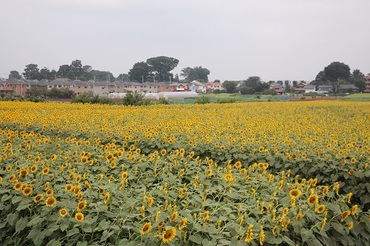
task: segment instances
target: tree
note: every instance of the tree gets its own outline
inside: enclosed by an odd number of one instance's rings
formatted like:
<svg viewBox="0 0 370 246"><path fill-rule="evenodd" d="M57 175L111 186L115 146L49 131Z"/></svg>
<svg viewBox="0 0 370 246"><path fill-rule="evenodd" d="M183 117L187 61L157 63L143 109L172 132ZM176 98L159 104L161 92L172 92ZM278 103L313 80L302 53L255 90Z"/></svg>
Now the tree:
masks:
<svg viewBox="0 0 370 246"><path fill-rule="evenodd" d="M181 75L181 76L185 77L186 80L189 81L197 80L203 82L208 82L208 76L210 73L211 72L207 69L202 67L203 66L200 66L192 68L188 67L183 69Z"/></svg>
<svg viewBox="0 0 370 246"><path fill-rule="evenodd" d="M12 79L22 79L22 77L19 73L18 71L14 70L12 70L12 72L11 70L8 78L11 80Z"/></svg>
<svg viewBox="0 0 370 246"><path fill-rule="evenodd" d="M285 90L286 92L290 92L291 91L291 87L289 81L287 80L284 81L285 86Z"/></svg>
<svg viewBox="0 0 370 246"><path fill-rule="evenodd" d="M364 91L366 86L365 83L365 76L360 70L356 69L354 69L350 77L350 82L355 85L355 86L359 88L359 91L363 92Z"/></svg>
<svg viewBox="0 0 370 246"><path fill-rule="evenodd" d="M70 71L72 71L74 76L74 79L80 79L80 76L84 75L83 74L83 69L81 60L76 60L72 61L72 62L70 66Z"/></svg>
<svg viewBox="0 0 370 246"><path fill-rule="evenodd" d="M235 81L224 81L223 86L225 89L227 93L235 93L237 90L237 82Z"/></svg>
<svg viewBox="0 0 370 246"><path fill-rule="evenodd" d="M174 79L173 78L173 74L169 72L171 71L178 65L179 61L178 59L170 57L162 56L158 56L160 57L155 57L147 59L147 64L151 67L151 71L153 71L155 76L158 80L159 81L166 81Z"/></svg>
<svg viewBox="0 0 370 246"><path fill-rule="evenodd" d="M117 78L118 81L123 81L121 82L130 81L129 75L127 74L119 74L119 76Z"/></svg>
<svg viewBox="0 0 370 246"><path fill-rule="evenodd" d="M40 74L39 79L42 80L40 79L54 80L56 77L56 72L55 70L51 70L51 72L48 68L44 67L44 68L40 70Z"/></svg>
<svg viewBox="0 0 370 246"><path fill-rule="evenodd" d="M152 68L145 62L137 62L139 63L135 63L133 67L128 73L129 78L131 81L144 82L151 76L152 76Z"/></svg>
<svg viewBox="0 0 370 246"><path fill-rule="evenodd" d="M340 80L344 80L349 81L350 75L351 75L349 66L343 63L339 62L332 62L331 64L324 68L325 79L331 82L339 81Z"/></svg>
<svg viewBox="0 0 370 246"><path fill-rule="evenodd" d="M37 64L28 64L24 70L23 76L24 74L25 79L32 80L39 80L40 75L39 71L38 66Z"/></svg>
<svg viewBox="0 0 370 246"><path fill-rule="evenodd" d="M70 65L66 64L60 66L58 71L57 72L57 76L63 78L68 78L68 75L70 71Z"/></svg>
<svg viewBox="0 0 370 246"><path fill-rule="evenodd" d="M93 77L95 81L108 81L112 82L115 81L115 78L111 72L107 71L92 70L91 73L90 71L92 77Z"/></svg>
<svg viewBox="0 0 370 246"><path fill-rule="evenodd" d="M252 94L256 92L263 92L265 90L269 89L269 84L265 83L262 82L260 78L261 77L255 76L251 76L243 83L245 87L247 87L251 88L254 92L250 94Z"/></svg>

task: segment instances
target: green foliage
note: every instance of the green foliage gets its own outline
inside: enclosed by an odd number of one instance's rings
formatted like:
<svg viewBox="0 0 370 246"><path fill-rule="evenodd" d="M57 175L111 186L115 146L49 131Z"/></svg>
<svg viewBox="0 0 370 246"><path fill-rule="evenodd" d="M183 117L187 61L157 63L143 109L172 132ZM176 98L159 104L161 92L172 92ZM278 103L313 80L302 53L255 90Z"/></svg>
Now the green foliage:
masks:
<svg viewBox="0 0 370 246"><path fill-rule="evenodd" d="M146 82L148 79L148 78L152 76L152 68L145 62L137 62L139 63L135 63L133 67L128 73L129 79L132 81L142 82Z"/></svg>
<svg viewBox="0 0 370 246"><path fill-rule="evenodd" d="M197 98L195 102L195 104L206 104L210 103L210 98L206 96L203 95L198 97Z"/></svg>
<svg viewBox="0 0 370 246"><path fill-rule="evenodd" d="M100 97L97 95L94 96L92 92L85 92L78 95L72 97L71 103L79 103L86 104L84 103L93 104L114 104L114 102L112 99L103 97Z"/></svg>
<svg viewBox="0 0 370 246"><path fill-rule="evenodd" d="M158 81L168 81L173 79L173 74L169 72L171 71L178 65L179 61L178 59L170 57L164 56L160 56L158 57L154 57L147 59L146 63L151 67L151 71L153 71L155 76L156 77Z"/></svg>
<svg viewBox="0 0 370 246"><path fill-rule="evenodd" d="M272 89L270 89L263 91L262 94L265 95L277 95L277 94L276 90Z"/></svg>
<svg viewBox="0 0 370 246"><path fill-rule="evenodd" d="M186 81L191 81L196 80L202 82L208 82L208 76L210 73L211 72L207 69L202 67L203 66L197 66L199 67L190 68L192 67L187 67L183 69L182 70L181 75L183 78L184 76Z"/></svg>
<svg viewBox="0 0 370 246"><path fill-rule="evenodd" d="M236 99L234 98L221 98L217 99L216 103L222 103L220 104L228 103L232 103L236 102Z"/></svg>
<svg viewBox="0 0 370 246"><path fill-rule="evenodd" d="M223 86L226 92L229 93L236 93L237 91L237 86L238 82L236 81L224 81L223 84Z"/></svg>
<svg viewBox="0 0 370 246"><path fill-rule="evenodd" d="M123 99L122 104L127 106L130 105L146 105L150 104L148 100L144 100L144 95L141 93L137 91L133 92L133 93L131 92L127 93L125 97Z"/></svg>

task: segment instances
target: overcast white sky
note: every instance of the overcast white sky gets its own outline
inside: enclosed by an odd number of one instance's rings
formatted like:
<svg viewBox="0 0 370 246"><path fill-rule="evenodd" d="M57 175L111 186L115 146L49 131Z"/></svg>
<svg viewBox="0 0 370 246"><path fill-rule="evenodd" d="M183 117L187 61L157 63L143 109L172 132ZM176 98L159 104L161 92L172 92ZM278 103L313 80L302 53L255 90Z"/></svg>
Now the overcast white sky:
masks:
<svg viewBox="0 0 370 246"><path fill-rule="evenodd" d="M116 76L129 71L136 62L145 61L149 58L163 55L176 58L180 61L178 66L171 72L180 74L181 70L186 67L202 66L210 70L210 80L243 80L251 76L260 76L264 81L273 80L313 80L319 71L334 61L344 62L352 69L359 69L365 74L370 73L370 0L365 0L0 0L0 77L7 78L11 69L23 73L26 65L32 63L38 65L39 69L45 67L58 70L60 65L68 64L77 59L81 60L83 65L91 65L93 69L112 72Z"/></svg>

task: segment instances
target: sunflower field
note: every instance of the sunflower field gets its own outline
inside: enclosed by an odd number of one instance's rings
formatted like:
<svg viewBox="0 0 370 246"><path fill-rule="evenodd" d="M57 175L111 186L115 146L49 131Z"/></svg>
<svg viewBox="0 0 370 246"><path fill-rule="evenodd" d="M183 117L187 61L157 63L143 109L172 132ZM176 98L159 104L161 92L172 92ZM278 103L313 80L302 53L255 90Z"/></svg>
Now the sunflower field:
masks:
<svg viewBox="0 0 370 246"><path fill-rule="evenodd" d="M262 245L370 245L370 144L370 102L311 101L307 102L278 102L190 105L161 105L137 106L15 102L0 102L0 245Z"/></svg>

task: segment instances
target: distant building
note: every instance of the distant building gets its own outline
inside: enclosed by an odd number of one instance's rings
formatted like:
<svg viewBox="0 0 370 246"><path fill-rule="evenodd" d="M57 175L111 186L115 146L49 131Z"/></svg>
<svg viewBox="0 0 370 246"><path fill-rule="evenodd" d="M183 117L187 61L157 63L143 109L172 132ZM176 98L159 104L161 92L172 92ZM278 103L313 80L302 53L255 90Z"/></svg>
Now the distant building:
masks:
<svg viewBox="0 0 370 246"><path fill-rule="evenodd" d="M370 72L365 78L365 88L364 92L370 93Z"/></svg>
<svg viewBox="0 0 370 246"><path fill-rule="evenodd" d="M270 85L270 89L273 90L275 90L278 94L282 94L286 91L285 90L284 86L278 83L273 83Z"/></svg>

